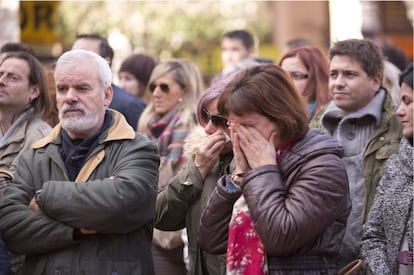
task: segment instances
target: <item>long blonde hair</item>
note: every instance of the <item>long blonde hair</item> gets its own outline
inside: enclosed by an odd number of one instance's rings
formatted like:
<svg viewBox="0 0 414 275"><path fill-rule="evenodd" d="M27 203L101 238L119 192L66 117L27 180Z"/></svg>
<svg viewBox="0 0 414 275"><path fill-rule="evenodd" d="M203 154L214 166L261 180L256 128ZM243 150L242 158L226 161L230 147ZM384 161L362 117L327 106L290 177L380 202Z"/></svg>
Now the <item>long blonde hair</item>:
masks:
<svg viewBox="0 0 414 275"><path fill-rule="evenodd" d="M180 118L184 124L188 124L190 120L194 120L195 109L197 104L198 99L204 89L204 84L199 70L197 66L191 62L181 59L171 59L171 60L158 64L154 69L148 82L148 86L160 77L168 73L171 75L175 82L184 88L185 94L180 102L178 102L174 109L181 112ZM147 130L147 125L151 118L156 115L153 101L151 100L140 117L137 128L140 133L146 134Z"/></svg>

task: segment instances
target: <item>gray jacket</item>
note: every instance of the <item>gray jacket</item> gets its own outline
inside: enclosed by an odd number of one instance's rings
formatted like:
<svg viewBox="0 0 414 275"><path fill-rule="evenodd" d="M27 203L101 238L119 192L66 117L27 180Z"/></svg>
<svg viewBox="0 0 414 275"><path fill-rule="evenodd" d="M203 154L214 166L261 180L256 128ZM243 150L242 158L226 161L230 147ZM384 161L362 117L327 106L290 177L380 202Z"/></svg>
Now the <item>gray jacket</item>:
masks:
<svg viewBox="0 0 414 275"><path fill-rule="evenodd" d="M99 137L99 144L89 156L74 182L68 180L67 172L60 153L60 125L56 126L50 135L34 144L34 148L23 154L18 163L14 184L6 189L4 200L0 203L0 228L4 234L4 238L9 249L17 254L26 254L26 261L23 267L23 274L114 274L122 275L138 274L154 274L151 253L152 221L154 213L158 176L159 158L155 144L135 133L123 116L116 111L112 111L114 118L111 127ZM42 212L36 212L28 208L29 203L37 189L43 189L38 203ZM75 228L84 228L96 230L97 234L85 235L79 239L74 237Z"/></svg>
<svg viewBox="0 0 414 275"><path fill-rule="evenodd" d="M46 136L50 133L52 128L46 122L35 116L32 108L30 108L19 117L3 138L0 144L0 175L12 178L15 170L18 157L30 148L33 143Z"/></svg>

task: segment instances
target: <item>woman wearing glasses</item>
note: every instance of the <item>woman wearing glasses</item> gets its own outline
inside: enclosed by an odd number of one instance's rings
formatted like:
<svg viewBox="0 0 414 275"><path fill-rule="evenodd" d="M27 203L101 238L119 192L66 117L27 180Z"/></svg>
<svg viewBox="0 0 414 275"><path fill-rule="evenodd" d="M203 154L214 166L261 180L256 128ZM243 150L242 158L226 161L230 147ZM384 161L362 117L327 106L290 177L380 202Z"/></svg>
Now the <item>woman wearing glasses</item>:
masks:
<svg viewBox="0 0 414 275"><path fill-rule="evenodd" d="M197 118L199 125L186 139L185 148L185 153L191 161L187 163L177 176L172 179L167 188L160 193L157 198L154 227L164 230L174 230L186 227L188 236L189 248L189 275L198 274L202 275L211 274L225 274L225 255L211 255L200 249L198 242L198 230L201 213L204 208L211 193L214 188L219 177L229 172L229 167L233 156L232 151L232 146L226 133L227 129L227 119L218 113L216 105L220 93L232 76L227 76L216 80L211 85L203 94L197 105Z"/></svg>
<svg viewBox="0 0 414 275"><path fill-rule="evenodd" d="M218 100L217 107L219 112L228 118L234 157L235 168L231 175L226 175L221 177L212 193L201 217L199 236L200 246L211 254L227 253L227 274L261 274L337 274L334 257L339 253L348 215L351 207L350 203L346 170L341 158L343 154L342 148L336 140L316 129L309 130L306 102L296 89L288 75L279 66L268 64L245 69L236 74L222 92Z"/></svg>
<svg viewBox="0 0 414 275"><path fill-rule="evenodd" d="M195 107L198 99L204 88L201 76L199 70L193 63L183 60L175 59L158 64L154 69L150 78L148 88L152 96L151 100L141 116L138 126L138 131L142 133L152 140L158 142L158 150L161 158L159 182L158 187L160 191L166 187L169 181L179 170L186 160L183 154L183 143L189 131L196 125L195 114ZM183 256L183 250L184 244L181 237L181 231L171 232L163 232L155 229L153 237L153 255L156 275L170 274L174 275L176 274L181 275L186 273L186 269Z"/></svg>
<svg viewBox="0 0 414 275"><path fill-rule="evenodd" d="M328 89L328 85L329 69L327 57L322 52L319 48L312 46L306 46L293 49L283 55L279 63L279 64L290 76L299 92L305 97L308 103L308 107L310 119L316 114L321 107L330 101L330 95Z"/></svg>

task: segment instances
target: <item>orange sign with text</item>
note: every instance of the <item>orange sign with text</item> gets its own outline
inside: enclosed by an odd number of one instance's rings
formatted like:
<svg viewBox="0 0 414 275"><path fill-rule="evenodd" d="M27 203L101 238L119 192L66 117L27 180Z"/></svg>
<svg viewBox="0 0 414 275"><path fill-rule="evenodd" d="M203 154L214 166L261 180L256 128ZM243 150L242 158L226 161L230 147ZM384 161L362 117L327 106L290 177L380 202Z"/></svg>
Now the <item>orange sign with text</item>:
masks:
<svg viewBox="0 0 414 275"><path fill-rule="evenodd" d="M20 8L19 12L21 32L21 41L34 46L37 45L51 45L59 40L56 30L57 10L60 1L20 1Z"/></svg>

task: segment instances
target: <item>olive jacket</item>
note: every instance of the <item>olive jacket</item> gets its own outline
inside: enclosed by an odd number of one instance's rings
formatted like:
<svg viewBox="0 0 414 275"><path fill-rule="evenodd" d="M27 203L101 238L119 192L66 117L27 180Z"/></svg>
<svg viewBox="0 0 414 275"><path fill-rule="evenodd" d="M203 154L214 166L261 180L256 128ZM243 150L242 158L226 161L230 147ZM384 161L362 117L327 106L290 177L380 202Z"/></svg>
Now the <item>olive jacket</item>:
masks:
<svg viewBox="0 0 414 275"><path fill-rule="evenodd" d="M156 145L135 132L127 123L124 117L112 109L113 119L112 125L98 137L98 145L86 160L75 181L68 180L67 172L60 153L61 139L59 123L53 130L50 135L35 143L32 149L22 155L18 163L15 178L12 185L6 188L4 198L0 205L0 227L7 245L12 252L19 254L26 254L26 259L23 269L23 274L138 274L153 274L153 267L151 253L152 225L157 189L159 158ZM27 206L38 189L43 189L37 201L41 211L33 211ZM77 236L77 230L82 228L96 230L96 234Z"/></svg>
<svg viewBox="0 0 414 275"><path fill-rule="evenodd" d="M364 209L362 215L362 224L366 221L370 209L373 203L377 186L382 176L385 163L392 154L398 153L399 144L402 136L402 130L400 121L396 115L391 96L387 92L385 98L382 108L382 115L380 124L375 131L375 132L368 144L363 155L364 157L364 166L363 170L365 185L365 198ZM315 115L310 124L310 128L319 128L330 134L326 128L322 124L321 119L328 105L326 105Z"/></svg>
<svg viewBox="0 0 414 275"><path fill-rule="evenodd" d="M186 228L188 237L189 261L189 275L201 274L206 275L224 274L225 270L225 255L212 255L204 251L199 247L198 238L198 231L201 214L207 203L208 199L215 187L219 177L229 172L232 158L232 152L221 156L218 162L205 178L202 177L192 160L195 155L187 157L192 161L187 161L183 168L169 183L167 187L157 195L156 210L154 224L155 228L167 231L176 230ZM200 143L203 138L197 131L193 131L187 140L185 146L186 150L192 150L191 147L197 147L196 143Z"/></svg>

